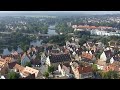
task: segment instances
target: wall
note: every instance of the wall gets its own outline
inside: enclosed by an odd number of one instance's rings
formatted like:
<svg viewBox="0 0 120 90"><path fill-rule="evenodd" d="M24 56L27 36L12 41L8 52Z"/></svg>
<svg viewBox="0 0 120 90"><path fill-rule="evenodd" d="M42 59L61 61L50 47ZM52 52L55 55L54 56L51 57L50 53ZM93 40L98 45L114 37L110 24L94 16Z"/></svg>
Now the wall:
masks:
<svg viewBox="0 0 120 90"><path fill-rule="evenodd" d="M102 61L106 61L107 59L106 54L105 56L105 52L103 52L100 56L100 60Z"/></svg>

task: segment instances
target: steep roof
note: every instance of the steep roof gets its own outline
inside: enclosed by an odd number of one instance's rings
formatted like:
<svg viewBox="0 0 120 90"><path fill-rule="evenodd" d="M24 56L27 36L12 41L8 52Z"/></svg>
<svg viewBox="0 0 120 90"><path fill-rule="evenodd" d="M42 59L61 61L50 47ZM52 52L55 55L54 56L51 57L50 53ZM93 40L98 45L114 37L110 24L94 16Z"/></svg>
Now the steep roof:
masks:
<svg viewBox="0 0 120 90"><path fill-rule="evenodd" d="M100 65L105 66L106 64L106 62L98 60L97 64Z"/></svg>
<svg viewBox="0 0 120 90"><path fill-rule="evenodd" d="M24 53L21 59L22 60L30 60L28 56L25 54Z"/></svg>
<svg viewBox="0 0 120 90"><path fill-rule="evenodd" d="M48 57L50 58L50 62L53 63L62 62L66 61L70 61L71 59L69 54L60 54L54 55L52 54Z"/></svg>
<svg viewBox="0 0 120 90"><path fill-rule="evenodd" d="M11 53L7 48L3 50L3 56L6 55L10 55Z"/></svg>
<svg viewBox="0 0 120 90"><path fill-rule="evenodd" d="M8 63L9 68L12 69L13 69L13 67L18 63L16 62L10 62L12 63Z"/></svg>
<svg viewBox="0 0 120 90"><path fill-rule="evenodd" d="M16 69L20 72L22 72L25 67L22 66L18 64L17 64L13 67Z"/></svg>
<svg viewBox="0 0 120 90"><path fill-rule="evenodd" d="M91 60L93 57L94 56L88 53L84 52L82 54L83 59L84 58L86 58Z"/></svg>
<svg viewBox="0 0 120 90"><path fill-rule="evenodd" d="M112 53L111 50L108 50L104 51L107 58L112 57Z"/></svg>
<svg viewBox="0 0 120 90"><path fill-rule="evenodd" d="M7 62L2 61L1 59L0 62L0 68L3 68L6 63Z"/></svg>
<svg viewBox="0 0 120 90"><path fill-rule="evenodd" d="M24 51L22 49L18 47L17 50L18 53L22 53Z"/></svg>
<svg viewBox="0 0 120 90"><path fill-rule="evenodd" d="M83 67L79 66L78 69L80 74L91 72L92 72L92 67L90 66Z"/></svg>
<svg viewBox="0 0 120 90"><path fill-rule="evenodd" d="M39 72L39 70L26 66L23 71L23 72L27 72L31 74L35 74L35 76L36 78Z"/></svg>

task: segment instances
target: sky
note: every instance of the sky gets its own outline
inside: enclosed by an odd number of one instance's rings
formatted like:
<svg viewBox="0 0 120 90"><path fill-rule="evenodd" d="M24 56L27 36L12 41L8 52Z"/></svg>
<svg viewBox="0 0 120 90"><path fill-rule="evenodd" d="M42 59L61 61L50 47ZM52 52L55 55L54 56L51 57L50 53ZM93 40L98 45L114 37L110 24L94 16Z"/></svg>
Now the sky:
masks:
<svg viewBox="0 0 120 90"><path fill-rule="evenodd" d="M75 14L73 13L77 14L81 13L79 14L120 14L120 11L0 11L0 14L37 14L35 13L42 14L54 14L52 13L58 14L56 13L61 14L71 14L69 13Z"/></svg>

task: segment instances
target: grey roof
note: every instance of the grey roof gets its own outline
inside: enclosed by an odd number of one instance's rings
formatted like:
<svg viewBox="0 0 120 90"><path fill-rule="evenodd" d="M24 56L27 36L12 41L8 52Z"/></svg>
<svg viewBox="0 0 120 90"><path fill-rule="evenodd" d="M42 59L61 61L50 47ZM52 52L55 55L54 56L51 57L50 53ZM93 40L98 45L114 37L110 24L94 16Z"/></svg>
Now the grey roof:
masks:
<svg viewBox="0 0 120 90"><path fill-rule="evenodd" d="M7 49L9 48L7 48L3 50L3 55L10 55L12 53Z"/></svg>
<svg viewBox="0 0 120 90"><path fill-rule="evenodd" d="M17 52L20 53L24 51L19 47L18 46Z"/></svg>
<svg viewBox="0 0 120 90"><path fill-rule="evenodd" d="M27 55L25 55L22 60L29 60L30 62L30 60Z"/></svg>
<svg viewBox="0 0 120 90"><path fill-rule="evenodd" d="M50 60L51 63L55 63L59 62L70 61L71 59L69 54L61 54L57 55L51 55L49 56Z"/></svg>

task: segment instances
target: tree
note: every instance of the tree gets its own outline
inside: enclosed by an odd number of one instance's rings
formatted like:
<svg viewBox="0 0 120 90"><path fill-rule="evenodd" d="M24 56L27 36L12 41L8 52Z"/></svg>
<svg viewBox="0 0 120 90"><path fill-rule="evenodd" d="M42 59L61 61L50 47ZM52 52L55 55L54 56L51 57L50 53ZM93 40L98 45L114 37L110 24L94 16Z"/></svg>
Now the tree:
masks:
<svg viewBox="0 0 120 90"><path fill-rule="evenodd" d="M108 45L108 39L106 38L101 38L101 40L100 40L104 45Z"/></svg>
<svg viewBox="0 0 120 90"><path fill-rule="evenodd" d="M98 60L99 59L101 54L100 52L98 53L96 53L95 56Z"/></svg>
<svg viewBox="0 0 120 90"><path fill-rule="evenodd" d="M8 79L19 79L20 75L17 73L12 71L8 73Z"/></svg>
<svg viewBox="0 0 120 90"><path fill-rule="evenodd" d="M12 47L9 46L8 49L11 53L12 50Z"/></svg>
<svg viewBox="0 0 120 90"><path fill-rule="evenodd" d="M97 65L93 64L92 66L92 70L95 72L98 71Z"/></svg>
<svg viewBox="0 0 120 90"><path fill-rule="evenodd" d="M103 80L104 79L119 79L119 73L116 71L110 71L106 72L101 72L100 74Z"/></svg>
<svg viewBox="0 0 120 90"><path fill-rule="evenodd" d="M52 66L48 66L48 71L49 73L53 73L54 69L54 67Z"/></svg>
<svg viewBox="0 0 120 90"><path fill-rule="evenodd" d="M21 65L21 60L20 55L17 60L18 64Z"/></svg>
<svg viewBox="0 0 120 90"><path fill-rule="evenodd" d="M31 62L26 62L25 66L27 66L31 67L31 65L32 67Z"/></svg>
<svg viewBox="0 0 120 90"><path fill-rule="evenodd" d="M79 45L81 45L82 46L85 42L86 44L86 40L81 38L79 41Z"/></svg>
<svg viewBox="0 0 120 90"><path fill-rule="evenodd" d="M50 73L46 72L42 75L45 76L47 79L49 76L49 74Z"/></svg>
<svg viewBox="0 0 120 90"><path fill-rule="evenodd" d="M106 73L108 74L107 75L108 79L119 79L119 75L117 71L110 71Z"/></svg>

